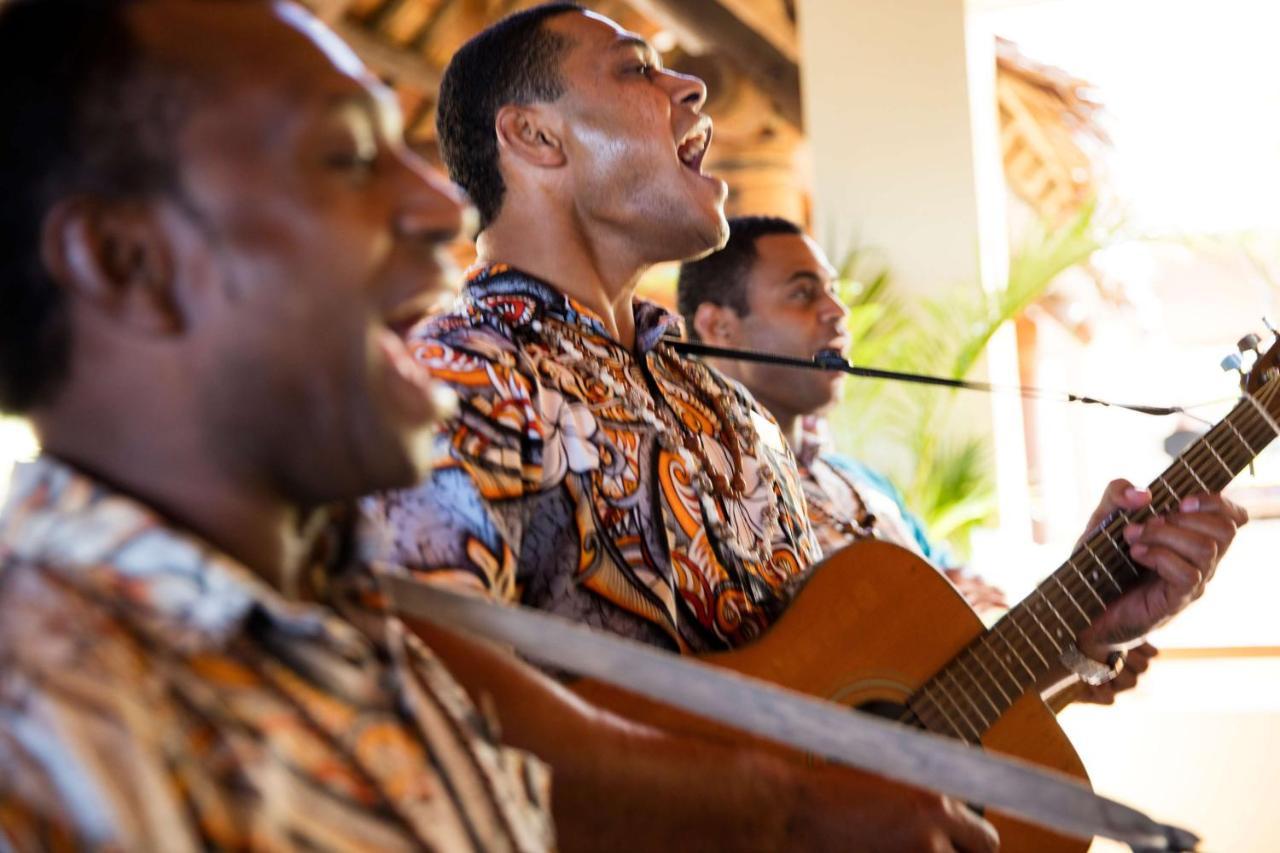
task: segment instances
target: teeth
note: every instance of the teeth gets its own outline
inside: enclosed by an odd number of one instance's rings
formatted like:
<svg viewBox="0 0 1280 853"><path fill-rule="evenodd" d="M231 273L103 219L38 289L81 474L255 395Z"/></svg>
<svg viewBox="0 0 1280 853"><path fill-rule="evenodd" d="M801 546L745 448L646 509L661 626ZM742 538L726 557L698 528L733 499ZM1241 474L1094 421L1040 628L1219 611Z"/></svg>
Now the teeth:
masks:
<svg viewBox="0 0 1280 853"><path fill-rule="evenodd" d="M685 139L678 148L677 153L680 160L687 165L694 166L705 151L707 139L706 134L699 132Z"/></svg>

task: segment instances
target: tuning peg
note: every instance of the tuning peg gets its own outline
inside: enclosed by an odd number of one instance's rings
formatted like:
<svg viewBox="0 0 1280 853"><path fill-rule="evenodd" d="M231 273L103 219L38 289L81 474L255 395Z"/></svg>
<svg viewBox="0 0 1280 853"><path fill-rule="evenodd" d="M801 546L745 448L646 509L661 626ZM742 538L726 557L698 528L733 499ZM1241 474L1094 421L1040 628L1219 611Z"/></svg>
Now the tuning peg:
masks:
<svg viewBox="0 0 1280 853"><path fill-rule="evenodd" d="M1232 353L1222 359L1220 366L1224 372L1236 371L1244 374L1243 359L1239 353Z"/></svg>
<svg viewBox="0 0 1280 853"><path fill-rule="evenodd" d="M1252 352L1260 356L1261 354L1259 347L1261 340L1257 334L1250 333L1239 340L1237 346L1240 353Z"/></svg>
<svg viewBox="0 0 1280 853"><path fill-rule="evenodd" d="M1280 339L1280 332L1274 327L1266 316L1262 316L1262 322L1268 330L1275 338Z"/></svg>

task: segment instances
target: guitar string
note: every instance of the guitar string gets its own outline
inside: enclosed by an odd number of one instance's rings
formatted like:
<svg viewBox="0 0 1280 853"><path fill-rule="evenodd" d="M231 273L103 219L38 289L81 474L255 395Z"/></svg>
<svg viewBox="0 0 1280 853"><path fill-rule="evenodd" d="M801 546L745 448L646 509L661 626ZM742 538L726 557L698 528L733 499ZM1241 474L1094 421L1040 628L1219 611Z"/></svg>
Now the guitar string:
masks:
<svg viewBox="0 0 1280 853"><path fill-rule="evenodd" d="M1177 499L1191 491L1191 480L1195 479L1195 485L1202 488L1206 485L1202 479L1195 474L1188 460L1194 460L1196 467L1207 466L1211 459L1230 476L1234 478L1234 473L1225 466L1221 455L1213 445L1215 430L1219 433L1218 438L1226 438L1226 431L1219 424L1184 454L1178 458L1170 469L1156 479L1154 493L1162 484L1167 494L1161 495L1153 494L1153 500L1150 514L1173 507L1168 498ZM978 652L985 651L989 657L1004 669L1020 694L1026 686L1012 672L988 641L971 647L957 657L957 668L963 670L965 677L983 696L988 703L995 707L994 701L989 691L984 688L984 678L975 674L963 659L967 654L988 673L985 684L996 689L1007 700L1007 696L993 670L982 663L982 659ZM1259 449L1274 437L1274 431L1268 426L1251 429L1245 423L1246 430L1255 440L1250 442L1242 437L1231 445L1236 451L1227 450L1229 456L1235 457L1238 468L1242 468L1254 454L1254 449ZM1124 548L1119 547L1117 536L1118 531L1113 532L1112 527L1121 528L1135 518L1122 513L1109 524L1104 524L1094 538L1104 537L1106 545L1110 546L1111 550L1108 557L1118 557L1137 577L1139 572L1129 559ZM1035 590L1064 625L1069 625L1057 608L1053 607L1049 594L1054 590L1050 587L1046 590L1047 582L1043 582ZM1070 593L1062 582L1058 572L1049 578L1067 593L1067 601L1085 614L1076 594ZM1276 385L1273 383L1258 395L1269 403L1274 396ZM1025 630L1017 622L1017 613L1011 610L1009 621L1025 636ZM978 706L968 691L961 687L962 692L968 702L977 710ZM993 630L990 635L997 636L1008 645L1008 638ZM1242 410L1238 409L1227 417L1237 417ZM1185 474L1175 468L1180 464L1186 469ZM1028 611L1034 618L1034 611L1026 601ZM1171 482L1175 477L1179 486L1184 486L1181 490ZM957 680L954 669L950 674L953 682ZM1088 590L1096 595L1096 590L1086 584ZM1097 543L1099 549L1103 547L1103 543L1100 539ZM1034 647L1028 635L1026 641ZM1265 433L1260 440L1258 432ZM954 705L955 698L948 695ZM1046 630L1045 635L1052 638ZM956 728L952 722L951 728ZM985 721L985 712L982 716Z"/></svg>
<svg viewBox="0 0 1280 853"><path fill-rule="evenodd" d="M1092 553L1102 550L1113 561L1110 567L1099 559L1100 567L1109 572L1127 567L1136 579L1141 573L1128 557L1127 548L1120 547L1118 535L1132 521L1142 520L1139 515L1153 516L1176 507L1190 493L1208 491L1208 485L1196 470L1204 471L1213 480L1219 479L1218 471L1229 475L1223 487L1264 447L1277 436L1272 426L1260 416L1262 411L1270 411L1280 383L1272 379L1255 396L1263 402L1263 407L1245 400L1183 454L1152 483L1152 502L1147 508L1132 515L1119 512L1082 545ZM1030 669L1007 637L995 630L1007 619L1026 640L1024 650L1028 648L1045 661L1024 626L1018 624L1016 615L1023 607L1056 649L1059 645L1034 612L1033 597L1038 594L1056 618L1067 628L1074 628L1049 596L1053 591L1050 581L1063 589L1067 602L1084 615L1088 612L1082 607L1077 593L1072 593L1056 571L978 641L964 650L945 670L966 701L989 727L985 713L957 676L957 669L993 710L1000 708L988 687L999 693L1006 709L1013 703L993 670L982 661L980 650L1007 673L1020 696L1029 685L1021 682L986 640L991 636L999 636L1019 658L1030 674ZM1214 446L1215 431L1219 440L1233 438L1228 432L1235 432L1237 437L1223 448L1235 464L1235 470L1230 469L1218 448ZM941 690L955 706L955 697L940 683L933 685L935 691ZM1233 418L1253 423L1242 423L1243 435L1228 422ZM970 657L987 675L978 674L964 660ZM1099 591L1080 577L1087 591L1096 596ZM1079 576L1079 570L1073 564L1078 551L1067 561ZM1074 630L1073 635L1092 622L1093 618ZM1124 565L1116 565L1116 557Z"/></svg>

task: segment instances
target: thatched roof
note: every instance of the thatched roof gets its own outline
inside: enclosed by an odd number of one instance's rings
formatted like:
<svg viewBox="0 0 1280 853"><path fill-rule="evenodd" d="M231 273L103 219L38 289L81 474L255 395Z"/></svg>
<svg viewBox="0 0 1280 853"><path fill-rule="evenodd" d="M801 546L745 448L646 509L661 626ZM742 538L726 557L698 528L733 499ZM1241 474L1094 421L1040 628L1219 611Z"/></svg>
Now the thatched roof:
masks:
<svg viewBox="0 0 1280 853"><path fill-rule="evenodd" d="M731 185L731 208L739 212L779 212L803 219L809 207L808 194L794 166L794 154L802 139L798 66L800 53L793 0L596 0L590 5L650 39L657 38L670 60L709 79L712 98L707 110L717 119L718 141L711 166L724 175ZM998 46L998 99L1006 175L1011 189L1047 221L1061 222L1098 190L1098 153L1107 140L1097 121L1100 107L1087 83L1023 56L1013 44L1001 40ZM375 69L394 84L405 106L409 141L430 157L435 155L434 107L439 77L453 51L475 32L512 11L534 5L537 0L307 0L312 7L358 49Z"/></svg>
<svg viewBox="0 0 1280 853"><path fill-rule="evenodd" d="M1090 84L1052 66L1043 65L1023 55L1013 43L1000 38L997 45L997 94L1006 178L1011 190L1033 208L1044 221L1057 224L1066 220L1086 202L1099 194L1101 150L1111 143L1099 121L1102 108Z"/></svg>

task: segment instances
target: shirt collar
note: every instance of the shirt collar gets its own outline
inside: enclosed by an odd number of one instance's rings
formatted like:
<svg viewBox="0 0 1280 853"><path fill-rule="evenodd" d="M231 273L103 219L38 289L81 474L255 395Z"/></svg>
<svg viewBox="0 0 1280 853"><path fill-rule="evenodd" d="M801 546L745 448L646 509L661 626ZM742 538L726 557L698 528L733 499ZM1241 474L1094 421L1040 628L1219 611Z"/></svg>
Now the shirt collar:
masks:
<svg viewBox="0 0 1280 853"><path fill-rule="evenodd" d="M818 457L832 450L832 442L826 420L820 416L808 415L801 420L800 445L795 454L798 467L804 470L809 469Z"/></svg>
<svg viewBox="0 0 1280 853"><path fill-rule="evenodd" d="M122 606L141 628L188 652L223 646L235 636L251 613L264 614L276 627L291 634L324 637L355 655L366 641L324 607L287 600L246 567L195 536L178 529L145 506L45 454L33 462L15 467L7 502L0 514L0 557L52 571L78 587Z"/></svg>
<svg viewBox="0 0 1280 853"><path fill-rule="evenodd" d="M594 311L556 289L554 285L504 264L474 266L467 274L463 299L498 314L508 327L514 329L530 326L536 321L549 317L606 338L610 336L602 319ZM633 300L637 351L642 354L652 351L665 336L684 337L683 322L679 316L650 301L637 298Z"/></svg>

